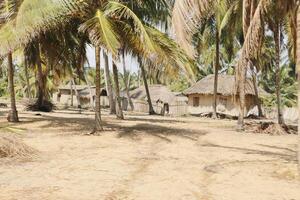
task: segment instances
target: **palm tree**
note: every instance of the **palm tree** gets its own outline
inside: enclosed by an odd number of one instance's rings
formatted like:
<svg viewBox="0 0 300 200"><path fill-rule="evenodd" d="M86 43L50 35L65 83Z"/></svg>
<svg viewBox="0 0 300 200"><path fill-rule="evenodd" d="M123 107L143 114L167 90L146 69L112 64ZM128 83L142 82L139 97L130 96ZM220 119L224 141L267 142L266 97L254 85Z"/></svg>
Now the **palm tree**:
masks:
<svg viewBox="0 0 300 200"><path fill-rule="evenodd" d="M240 89L241 108L244 108L244 95L245 97L244 91L245 85L244 87L245 74L245 66L247 66L247 62L253 58L256 58L261 48L261 43L264 31L264 21L268 17L273 15L273 18L276 18L278 14L282 17L294 17L295 15L296 1L294 0L282 1L284 0L278 0L274 2L272 1L260 1L255 11L255 13L248 29L244 44L242 50L242 54L238 62L238 69L239 73L237 77ZM242 118L239 122L239 127L243 127L244 124L243 117L243 109L240 110L241 114L240 115ZM277 51L277 56L279 51L279 46L277 46L278 50ZM275 39L279 41L279 35ZM277 65L279 63L277 60ZM279 82L279 79L276 80ZM244 73L240 73L243 71Z"/></svg>
<svg viewBox="0 0 300 200"><path fill-rule="evenodd" d="M153 107L150 93L148 83L147 81L145 69L141 58L139 57L138 56L138 61L141 72L141 73L143 80L144 84L147 97L148 104L149 108L149 115L154 115L156 114Z"/></svg>
<svg viewBox="0 0 300 200"><path fill-rule="evenodd" d="M8 56L8 82L10 95L11 109L9 113L8 118L7 118L9 122L17 122L19 121L18 114L16 106L15 92L14 87L14 70L12 57L12 53L9 53Z"/></svg>
<svg viewBox="0 0 300 200"><path fill-rule="evenodd" d="M281 13L278 13L282 10L276 6L279 6L273 4L274 9L277 13L275 14L271 13L270 19L268 19L269 26L273 33L275 45L275 58L276 80L275 78L276 86L277 110L278 125L279 123L280 125L284 124L284 121L281 108L282 103L281 98L280 88L281 88L280 82L281 82L280 72L281 52L281 45L282 35L281 37L282 29L282 17Z"/></svg>

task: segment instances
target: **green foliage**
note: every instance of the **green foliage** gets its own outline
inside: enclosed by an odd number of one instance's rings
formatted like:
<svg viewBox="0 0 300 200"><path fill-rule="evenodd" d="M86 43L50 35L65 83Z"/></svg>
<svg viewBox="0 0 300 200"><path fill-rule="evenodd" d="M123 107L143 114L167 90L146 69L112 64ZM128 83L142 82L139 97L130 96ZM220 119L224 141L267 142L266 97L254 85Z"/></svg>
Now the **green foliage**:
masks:
<svg viewBox="0 0 300 200"><path fill-rule="evenodd" d="M297 106L297 90L298 84L294 75L291 76L291 69L287 66L289 65L285 65L281 67L280 73L281 79L280 84L281 102L282 106L290 107L294 107ZM268 72L270 73L264 74L261 78L260 85L271 95L264 98L263 97L263 102L264 106L269 107L275 107L277 104L276 95L275 90L276 92L275 77L275 72L276 71L272 70Z"/></svg>
<svg viewBox="0 0 300 200"><path fill-rule="evenodd" d="M172 92L182 92L190 87L190 85L186 78L184 76L180 76L178 79L171 81L170 85L169 83L169 88L170 88Z"/></svg>

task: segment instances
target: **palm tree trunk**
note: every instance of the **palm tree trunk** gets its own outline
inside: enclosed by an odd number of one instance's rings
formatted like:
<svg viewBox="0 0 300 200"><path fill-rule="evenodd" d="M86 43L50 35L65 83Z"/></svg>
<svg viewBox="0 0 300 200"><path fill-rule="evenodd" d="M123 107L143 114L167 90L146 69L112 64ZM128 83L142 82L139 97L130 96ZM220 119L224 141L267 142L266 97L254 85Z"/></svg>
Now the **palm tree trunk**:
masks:
<svg viewBox="0 0 300 200"><path fill-rule="evenodd" d="M138 70L138 87L142 86L141 85L141 80L140 82L141 78L140 70Z"/></svg>
<svg viewBox="0 0 300 200"><path fill-rule="evenodd" d="M258 109L258 115L259 117L263 117L263 114L261 105L259 97L257 82L256 75L255 76L254 72L252 72L252 81L255 94L255 103Z"/></svg>
<svg viewBox="0 0 300 200"><path fill-rule="evenodd" d="M110 110L110 114L116 114L116 105L114 99L112 84L111 78L110 76L109 65L109 61L108 56L104 51L103 54L104 52L105 68L105 77L107 88L108 95L109 101Z"/></svg>
<svg viewBox="0 0 300 200"><path fill-rule="evenodd" d="M127 85L131 83L129 82L128 81L126 69L125 58L124 51L122 51L122 59L123 65L124 81L125 89L128 100L131 110L132 111L134 110L134 106L129 92L129 86L131 85Z"/></svg>
<svg viewBox="0 0 300 200"><path fill-rule="evenodd" d="M237 73L239 78L238 85L238 92L239 100L238 98L239 104L239 114L237 126L237 131L244 131L244 127L245 107L245 93L246 77L247 69L250 65L250 61L247 59L248 60L243 60L243 63ZM243 0L243 30L244 38L246 38L248 31L250 25L256 11L256 9L254 9L254 0L252 0L252 4L250 0Z"/></svg>
<svg viewBox="0 0 300 200"><path fill-rule="evenodd" d="M77 108L81 108L80 95L77 89L74 78L72 78L71 83L72 81L72 85L74 86L75 95L76 95L77 104Z"/></svg>
<svg viewBox="0 0 300 200"><path fill-rule="evenodd" d="M237 76L241 77L239 79L238 85L239 99L238 98L239 104L239 114L237 126L237 131L244 131L244 126L245 108L245 92L246 74L247 70L249 62L250 61L246 61L244 66L243 64L242 66L238 73L240 74Z"/></svg>
<svg viewBox="0 0 300 200"><path fill-rule="evenodd" d="M297 71L298 83L298 118L298 172L300 175L300 127L299 129L300 125L300 38L300 9L298 6L297 13L297 31L296 54Z"/></svg>
<svg viewBox="0 0 300 200"><path fill-rule="evenodd" d="M26 92L26 96L30 101L31 99L31 88L29 78L28 68L28 64L25 55L24 58L24 66L25 76L27 89Z"/></svg>
<svg viewBox="0 0 300 200"><path fill-rule="evenodd" d="M46 82L45 77L43 73L42 67L41 56L40 45L41 44L37 43L37 73L38 87L37 102L38 108L41 109L44 105L46 98L45 100L46 95L45 94L46 86Z"/></svg>
<svg viewBox="0 0 300 200"><path fill-rule="evenodd" d="M17 112L15 96L14 83L14 70L12 57L12 53L10 52L8 55L8 79L9 89L10 95L11 109L7 118L9 122L17 122L19 121L18 116L18 112Z"/></svg>
<svg viewBox="0 0 300 200"><path fill-rule="evenodd" d="M94 109L94 104L92 91L91 86L87 78L85 71L84 72L84 77L86 84L87 82L89 92L90 104L90 108Z"/></svg>
<svg viewBox="0 0 300 200"><path fill-rule="evenodd" d="M147 82L145 70L142 62L140 58L138 56L138 61L140 69L141 69L141 73L143 80L144 84L147 97L147 99L149 107L149 113L150 115L154 115L156 114L153 107L150 94L148 84Z"/></svg>
<svg viewBox="0 0 300 200"><path fill-rule="evenodd" d="M96 106L95 111L95 124L94 133L98 131L102 131L103 129L101 117L101 103L100 99L101 87L101 77L100 60L100 47L95 47L95 51L96 67L96 75L95 79L96 91L96 98L95 102Z"/></svg>
<svg viewBox="0 0 300 200"><path fill-rule="evenodd" d="M212 116L215 120L217 117L217 100L218 78L218 72L220 63L219 60L220 56L219 47L220 43L219 32L218 28L216 28L216 56L215 60L214 75L214 91L213 108L213 116Z"/></svg>
<svg viewBox="0 0 300 200"><path fill-rule="evenodd" d="M275 46L276 66L276 92L277 106L278 124L282 125L284 122L282 114L281 105L281 98L280 87L281 89L280 82L280 78L281 80L280 73L280 38L281 40L280 31L281 31L278 24L277 23L274 33Z"/></svg>
<svg viewBox="0 0 300 200"><path fill-rule="evenodd" d="M118 120L119 119L124 119L124 118L121 102L120 93L119 84L118 75L118 71L117 67L115 63L113 63L113 73L115 85L115 92L116 98L117 108L116 112Z"/></svg>
<svg viewBox="0 0 300 200"><path fill-rule="evenodd" d="M73 83L71 79L70 84L70 91L71 103L71 107L75 106L74 105L74 103L73 94L74 96L73 91Z"/></svg>

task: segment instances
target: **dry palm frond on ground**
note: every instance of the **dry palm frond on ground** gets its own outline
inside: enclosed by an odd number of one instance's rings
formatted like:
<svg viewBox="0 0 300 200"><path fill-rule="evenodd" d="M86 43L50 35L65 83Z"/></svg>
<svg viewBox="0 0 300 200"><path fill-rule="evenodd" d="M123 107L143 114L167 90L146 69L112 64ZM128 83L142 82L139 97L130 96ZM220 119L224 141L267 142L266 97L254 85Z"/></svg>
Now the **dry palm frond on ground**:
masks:
<svg viewBox="0 0 300 200"><path fill-rule="evenodd" d="M36 156L37 152L36 150L30 147L25 144L18 138L14 135L13 135L3 134L5 135L0 135L0 158L32 158Z"/></svg>
<svg viewBox="0 0 300 200"><path fill-rule="evenodd" d="M296 133L298 132L292 127L290 127L286 125L282 125L272 122L266 122L260 121L262 122L252 122L246 123L245 130L250 132L263 134L276 135L297 134Z"/></svg>

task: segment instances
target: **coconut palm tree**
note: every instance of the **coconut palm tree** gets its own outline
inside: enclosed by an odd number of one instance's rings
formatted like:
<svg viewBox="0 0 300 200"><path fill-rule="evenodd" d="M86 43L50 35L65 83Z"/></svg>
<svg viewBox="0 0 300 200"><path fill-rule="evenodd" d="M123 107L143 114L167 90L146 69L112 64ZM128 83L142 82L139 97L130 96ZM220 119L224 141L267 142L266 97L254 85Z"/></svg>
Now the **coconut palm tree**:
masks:
<svg viewBox="0 0 300 200"><path fill-rule="evenodd" d="M264 31L265 25L264 21L267 20L267 17L273 14L274 19L278 13L283 17L292 17L292 18L296 16L295 10L297 1L293 0L284 1L282 0L278 0L276 1L260 1L258 4L249 27L247 33L240 58L238 62L238 66L239 72L237 77L240 89L240 95L241 107L242 107L240 115L242 119L239 122L239 126L241 130L244 124L243 118L244 98L245 95L244 92L245 85L244 83L245 77L245 70L246 72L245 66L247 66L247 62L253 58L256 58L259 53L260 53L262 37L264 36ZM277 8L280 10L274 10L274 8ZM279 37L276 37L278 40L279 42ZM280 80L278 78L277 82ZM294 29L296 28L292 27Z"/></svg>
<svg viewBox="0 0 300 200"><path fill-rule="evenodd" d="M15 92L14 85L14 69L13 62L12 53L10 50L7 55L7 66L8 78L8 82L10 97L11 109L7 118L9 122L17 122L19 121L18 114L16 106ZM0 3L0 28L5 25L5 23L12 21L15 14L13 7L16 2L9 2L3 3L5 2Z"/></svg>
<svg viewBox="0 0 300 200"><path fill-rule="evenodd" d="M147 97L147 100L149 108L149 115L154 115L156 114L154 110L152 102L150 93L148 83L147 81L145 68L143 63L141 57L138 57L139 69L140 67L142 78L143 78L143 82L144 84Z"/></svg>

